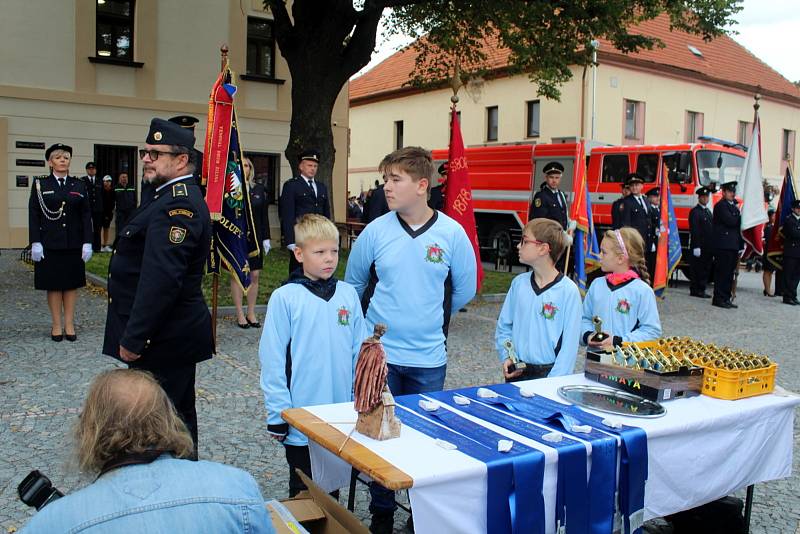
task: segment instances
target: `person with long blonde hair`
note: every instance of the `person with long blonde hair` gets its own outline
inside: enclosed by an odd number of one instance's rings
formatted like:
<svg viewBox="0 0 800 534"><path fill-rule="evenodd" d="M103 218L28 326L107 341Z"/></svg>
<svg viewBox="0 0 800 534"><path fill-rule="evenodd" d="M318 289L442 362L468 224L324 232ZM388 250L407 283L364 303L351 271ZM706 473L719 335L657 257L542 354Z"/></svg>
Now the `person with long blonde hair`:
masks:
<svg viewBox="0 0 800 534"><path fill-rule="evenodd" d="M645 242L637 230L630 227L624 227L617 230L607 230L601 242L600 267L606 275L593 281L584 299L581 329L581 343L595 349L606 349L620 344L624 341L643 341L660 338L662 330L654 292L649 283L649 277L645 256ZM604 340L596 341L592 339L594 332L593 317L599 317L606 335Z"/></svg>
<svg viewBox="0 0 800 534"><path fill-rule="evenodd" d="M245 157L242 162L244 177L247 183L254 226L255 237L260 246L261 250L257 256L248 258L248 264L250 268L251 283L246 293L247 310L243 310L243 301L244 293L235 279L231 277L230 284L232 299L236 308L237 318L237 324L241 329L262 327L255 313L255 308L258 296L260 272L263 268L264 257L268 254L271 248L270 230L268 216L268 201L266 189L263 184L255 181L255 171L252 161Z"/></svg>

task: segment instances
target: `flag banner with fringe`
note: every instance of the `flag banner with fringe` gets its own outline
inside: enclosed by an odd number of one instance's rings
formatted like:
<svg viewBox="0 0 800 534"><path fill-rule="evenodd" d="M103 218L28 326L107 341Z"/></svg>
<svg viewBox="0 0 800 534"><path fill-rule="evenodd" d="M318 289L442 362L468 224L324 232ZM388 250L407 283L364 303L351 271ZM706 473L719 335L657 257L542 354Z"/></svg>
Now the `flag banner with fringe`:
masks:
<svg viewBox="0 0 800 534"><path fill-rule="evenodd" d="M654 292L656 296L663 299L665 290L670 277L680 261L682 254L681 245L677 223L669 185L668 172L666 165L664 165L661 172L660 189L660 222L653 286Z"/></svg>

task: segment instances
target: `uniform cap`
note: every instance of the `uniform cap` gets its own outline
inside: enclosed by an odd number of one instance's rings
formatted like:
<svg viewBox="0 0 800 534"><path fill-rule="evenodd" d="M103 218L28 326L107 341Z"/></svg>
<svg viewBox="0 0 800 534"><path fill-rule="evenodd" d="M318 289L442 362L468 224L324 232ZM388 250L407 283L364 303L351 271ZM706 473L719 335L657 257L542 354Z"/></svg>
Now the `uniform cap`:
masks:
<svg viewBox="0 0 800 534"><path fill-rule="evenodd" d="M85 166L86 169L95 168L96 168L96 163L92 161L89 161Z"/></svg>
<svg viewBox="0 0 800 534"><path fill-rule="evenodd" d="M307 160L313 161L319 163L320 159L320 155L319 155L318 151L311 149L301 152L299 159L300 161Z"/></svg>
<svg viewBox="0 0 800 534"><path fill-rule="evenodd" d="M439 166L437 170L438 174L443 175L447 175L447 162L444 162Z"/></svg>
<svg viewBox="0 0 800 534"><path fill-rule="evenodd" d="M650 189L646 192L646 196L659 196L660 194L659 188L657 187L655 187Z"/></svg>
<svg viewBox="0 0 800 534"><path fill-rule="evenodd" d="M642 179L638 174L634 173L629 173L626 179L625 183L626 185L630 185L634 183L643 183Z"/></svg>
<svg viewBox="0 0 800 534"><path fill-rule="evenodd" d="M793 202L792 200L791 207L793 209L800 208L800 200L794 200Z"/></svg>
<svg viewBox="0 0 800 534"><path fill-rule="evenodd" d="M551 161L546 164L543 169L543 174L547 175L553 173L564 173L564 166L560 163L556 161Z"/></svg>
<svg viewBox="0 0 800 534"><path fill-rule="evenodd" d="M200 120L192 116L186 115L179 115L168 119L169 121L179 125L183 128L191 129L193 130L195 126Z"/></svg>
<svg viewBox="0 0 800 534"><path fill-rule="evenodd" d="M731 191L735 191L738 183L737 181L731 181L721 184L721 189L724 190Z"/></svg>
<svg viewBox="0 0 800 534"><path fill-rule="evenodd" d="M189 148L193 148L195 140L192 130L183 128L177 124L160 118L155 118L151 121L149 131L145 143L152 145L175 145Z"/></svg>
<svg viewBox="0 0 800 534"><path fill-rule="evenodd" d="M709 189L705 187L700 187L696 189L696 195L701 196L705 195L709 195L710 193Z"/></svg>
<svg viewBox="0 0 800 534"><path fill-rule="evenodd" d="M57 143L50 146L45 152L45 160L49 160L50 155L56 150L61 150L65 151L71 155L73 151L72 147L62 143Z"/></svg>

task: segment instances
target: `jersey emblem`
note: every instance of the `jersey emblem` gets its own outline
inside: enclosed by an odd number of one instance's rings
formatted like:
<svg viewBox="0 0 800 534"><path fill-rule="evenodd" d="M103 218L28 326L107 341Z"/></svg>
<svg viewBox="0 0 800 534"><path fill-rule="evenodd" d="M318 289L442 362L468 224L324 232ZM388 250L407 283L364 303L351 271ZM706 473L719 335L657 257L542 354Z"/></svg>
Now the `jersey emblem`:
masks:
<svg viewBox="0 0 800 534"><path fill-rule="evenodd" d="M173 185L172 192L173 197L188 196L188 191L185 183L178 183Z"/></svg>
<svg viewBox="0 0 800 534"><path fill-rule="evenodd" d="M541 207L542 203L541 198L535 198L534 202L534 206L538 208Z"/></svg>
<svg viewBox="0 0 800 534"><path fill-rule="evenodd" d="M541 311L541 316L548 320L553 320L555 316L558 311L558 308L553 302L543 303Z"/></svg>
<svg viewBox="0 0 800 534"><path fill-rule="evenodd" d="M337 311L337 321L339 325L344 326L349 326L349 318L352 312L346 308L348 307L342 306Z"/></svg>
<svg viewBox="0 0 800 534"><path fill-rule="evenodd" d="M617 311L622 314L628 314L630 310L631 306L629 302L625 299L624 298L619 300L617 305L616 310Z"/></svg>
<svg viewBox="0 0 800 534"><path fill-rule="evenodd" d="M186 234L186 229L175 226L172 226L169 232L169 241L175 244L179 244L183 242L185 238Z"/></svg>
<svg viewBox="0 0 800 534"><path fill-rule="evenodd" d="M442 263L444 260L443 256L445 251L436 243L431 245L427 245L426 249L427 249L425 260L432 263Z"/></svg>

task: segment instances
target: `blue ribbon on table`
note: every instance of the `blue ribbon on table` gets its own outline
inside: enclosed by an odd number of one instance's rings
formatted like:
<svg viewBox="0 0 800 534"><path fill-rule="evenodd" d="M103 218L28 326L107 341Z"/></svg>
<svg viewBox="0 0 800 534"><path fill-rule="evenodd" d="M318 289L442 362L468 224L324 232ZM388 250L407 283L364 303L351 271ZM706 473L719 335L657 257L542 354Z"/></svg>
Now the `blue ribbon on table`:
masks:
<svg viewBox="0 0 800 534"><path fill-rule="evenodd" d="M647 435L641 428L624 425L618 430L603 424L603 419L576 406L563 404L538 394L531 398L522 397L518 387L512 384L498 384L488 388L509 398L517 410L532 406L539 406L552 413L556 412L573 417L582 424L586 424L604 433L618 435L622 443L619 479L619 503L623 518L624 533L628 534L641 532L643 517L645 483L648 473Z"/></svg>
<svg viewBox="0 0 800 534"><path fill-rule="evenodd" d="M498 440L508 438L442 407L430 413L419 407L420 395L407 395L394 398L398 408L396 414L404 424L435 439L439 439L455 444L459 451L487 464L487 523L493 531L517 534L545 534L542 488L544 476L544 453L515 441L510 452L502 453L497 450Z"/></svg>

